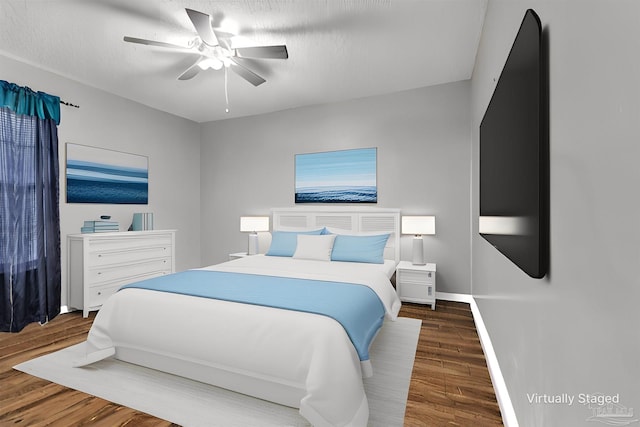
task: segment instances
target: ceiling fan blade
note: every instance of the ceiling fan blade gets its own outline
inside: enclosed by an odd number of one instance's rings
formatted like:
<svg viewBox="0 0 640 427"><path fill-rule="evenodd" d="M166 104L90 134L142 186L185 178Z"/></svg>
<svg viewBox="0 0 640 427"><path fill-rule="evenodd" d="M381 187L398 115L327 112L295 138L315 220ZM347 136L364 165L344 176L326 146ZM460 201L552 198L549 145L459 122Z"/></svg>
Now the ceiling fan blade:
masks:
<svg viewBox="0 0 640 427"><path fill-rule="evenodd" d="M205 58L202 56L200 56L197 61L181 74L178 78L178 80L187 80L191 79L197 75L201 70L200 65L199 67L200 62Z"/></svg>
<svg viewBox="0 0 640 427"><path fill-rule="evenodd" d="M258 86L266 81L266 80L252 71L242 65L231 59L229 59L231 70L255 86Z"/></svg>
<svg viewBox="0 0 640 427"><path fill-rule="evenodd" d="M201 38L203 42L209 46L216 46L219 44L216 36L212 28L210 15L187 8L186 7L186 11L200 38Z"/></svg>
<svg viewBox="0 0 640 427"><path fill-rule="evenodd" d="M216 36L217 39L220 46L228 50L232 50L231 45L230 39L234 36L232 34L214 29L212 29L212 30Z"/></svg>
<svg viewBox="0 0 640 427"><path fill-rule="evenodd" d="M188 47L173 44L164 42L157 41L138 38L126 36L122 39L126 42L141 44L145 45L162 47L169 48L186 50Z"/></svg>
<svg viewBox="0 0 640 427"><path fill-rule="evenodd" d="M284 59L288 59L288 53L286 45L274 45L272 46L266 46L244 47L235 49L235 56L242 58L261 58Z"/></svg>

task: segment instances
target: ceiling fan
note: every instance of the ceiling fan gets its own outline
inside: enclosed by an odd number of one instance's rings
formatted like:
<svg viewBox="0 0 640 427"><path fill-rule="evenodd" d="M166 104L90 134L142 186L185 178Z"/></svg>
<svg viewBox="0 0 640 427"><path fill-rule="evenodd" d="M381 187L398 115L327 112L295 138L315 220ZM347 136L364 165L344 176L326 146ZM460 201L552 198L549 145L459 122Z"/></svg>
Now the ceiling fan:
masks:
<svg viewBox="0 0 640 427"><path fill-rule="evenodd" d="M123 41L133 43L181 50L191 54L199 54L198 59L177 78L181 80L188 80L194 77L202 70L209 68L216 69L229 68L237 74L255 86L265 83L265 79L237 61L238 58L279 59L288 59L288 53L286 45L257 46L232 48L230 39L234 34L213 29L211 16L201 12L186 8L186 11L198 35L186 46L182 46L164 42L125 36Z"/></svg>

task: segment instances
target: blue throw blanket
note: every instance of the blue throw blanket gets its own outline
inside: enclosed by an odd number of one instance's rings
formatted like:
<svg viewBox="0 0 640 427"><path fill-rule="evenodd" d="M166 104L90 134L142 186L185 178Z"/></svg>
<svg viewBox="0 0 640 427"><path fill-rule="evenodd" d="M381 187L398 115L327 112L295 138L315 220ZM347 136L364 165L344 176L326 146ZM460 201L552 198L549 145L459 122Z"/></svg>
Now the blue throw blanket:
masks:
<svg viewBox="0 0 640 427"><path fill-rule="evenodd" d="M324 315L333 318L343 326L357 351L361 361L369 360L369 345L382 325L385 313L384 306L375 292L365 285L327 281L224 272L201 270L190 270L125 285L121 289L136 288L167 292L251 304Z"/></svg>

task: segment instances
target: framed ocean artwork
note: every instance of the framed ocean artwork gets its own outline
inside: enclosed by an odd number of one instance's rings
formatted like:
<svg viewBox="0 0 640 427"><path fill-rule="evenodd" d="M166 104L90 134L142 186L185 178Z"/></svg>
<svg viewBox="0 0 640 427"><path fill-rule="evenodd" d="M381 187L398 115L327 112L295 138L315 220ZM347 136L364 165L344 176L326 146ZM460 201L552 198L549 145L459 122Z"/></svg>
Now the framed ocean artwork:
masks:
<svg viewBox="0 0 640 427"><path fill-rule="evenodd" d="M365 148L314 153L296 154L295 159L295 203L377 203L377 148Z"/></svg>
<svg viewBox="0 0 640 427"><path fill-rule="evenodd" d="M148 204L148 158L144 156L77 144L66 143L66 189L67 203L137 204Z"/></svg>

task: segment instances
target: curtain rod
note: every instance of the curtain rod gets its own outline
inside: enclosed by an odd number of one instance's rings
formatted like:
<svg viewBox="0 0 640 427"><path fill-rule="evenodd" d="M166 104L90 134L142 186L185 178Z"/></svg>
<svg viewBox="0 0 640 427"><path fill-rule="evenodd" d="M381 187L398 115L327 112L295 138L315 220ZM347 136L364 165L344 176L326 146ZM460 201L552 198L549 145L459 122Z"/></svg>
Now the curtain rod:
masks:
<svg viewBox="0 0 640 427"><path fill-rule="evenodd" d="M78 105L73 104L62 100L60 100L60 103L65 105L68 106L76 108L80 108L80 106Z"/></svg>

